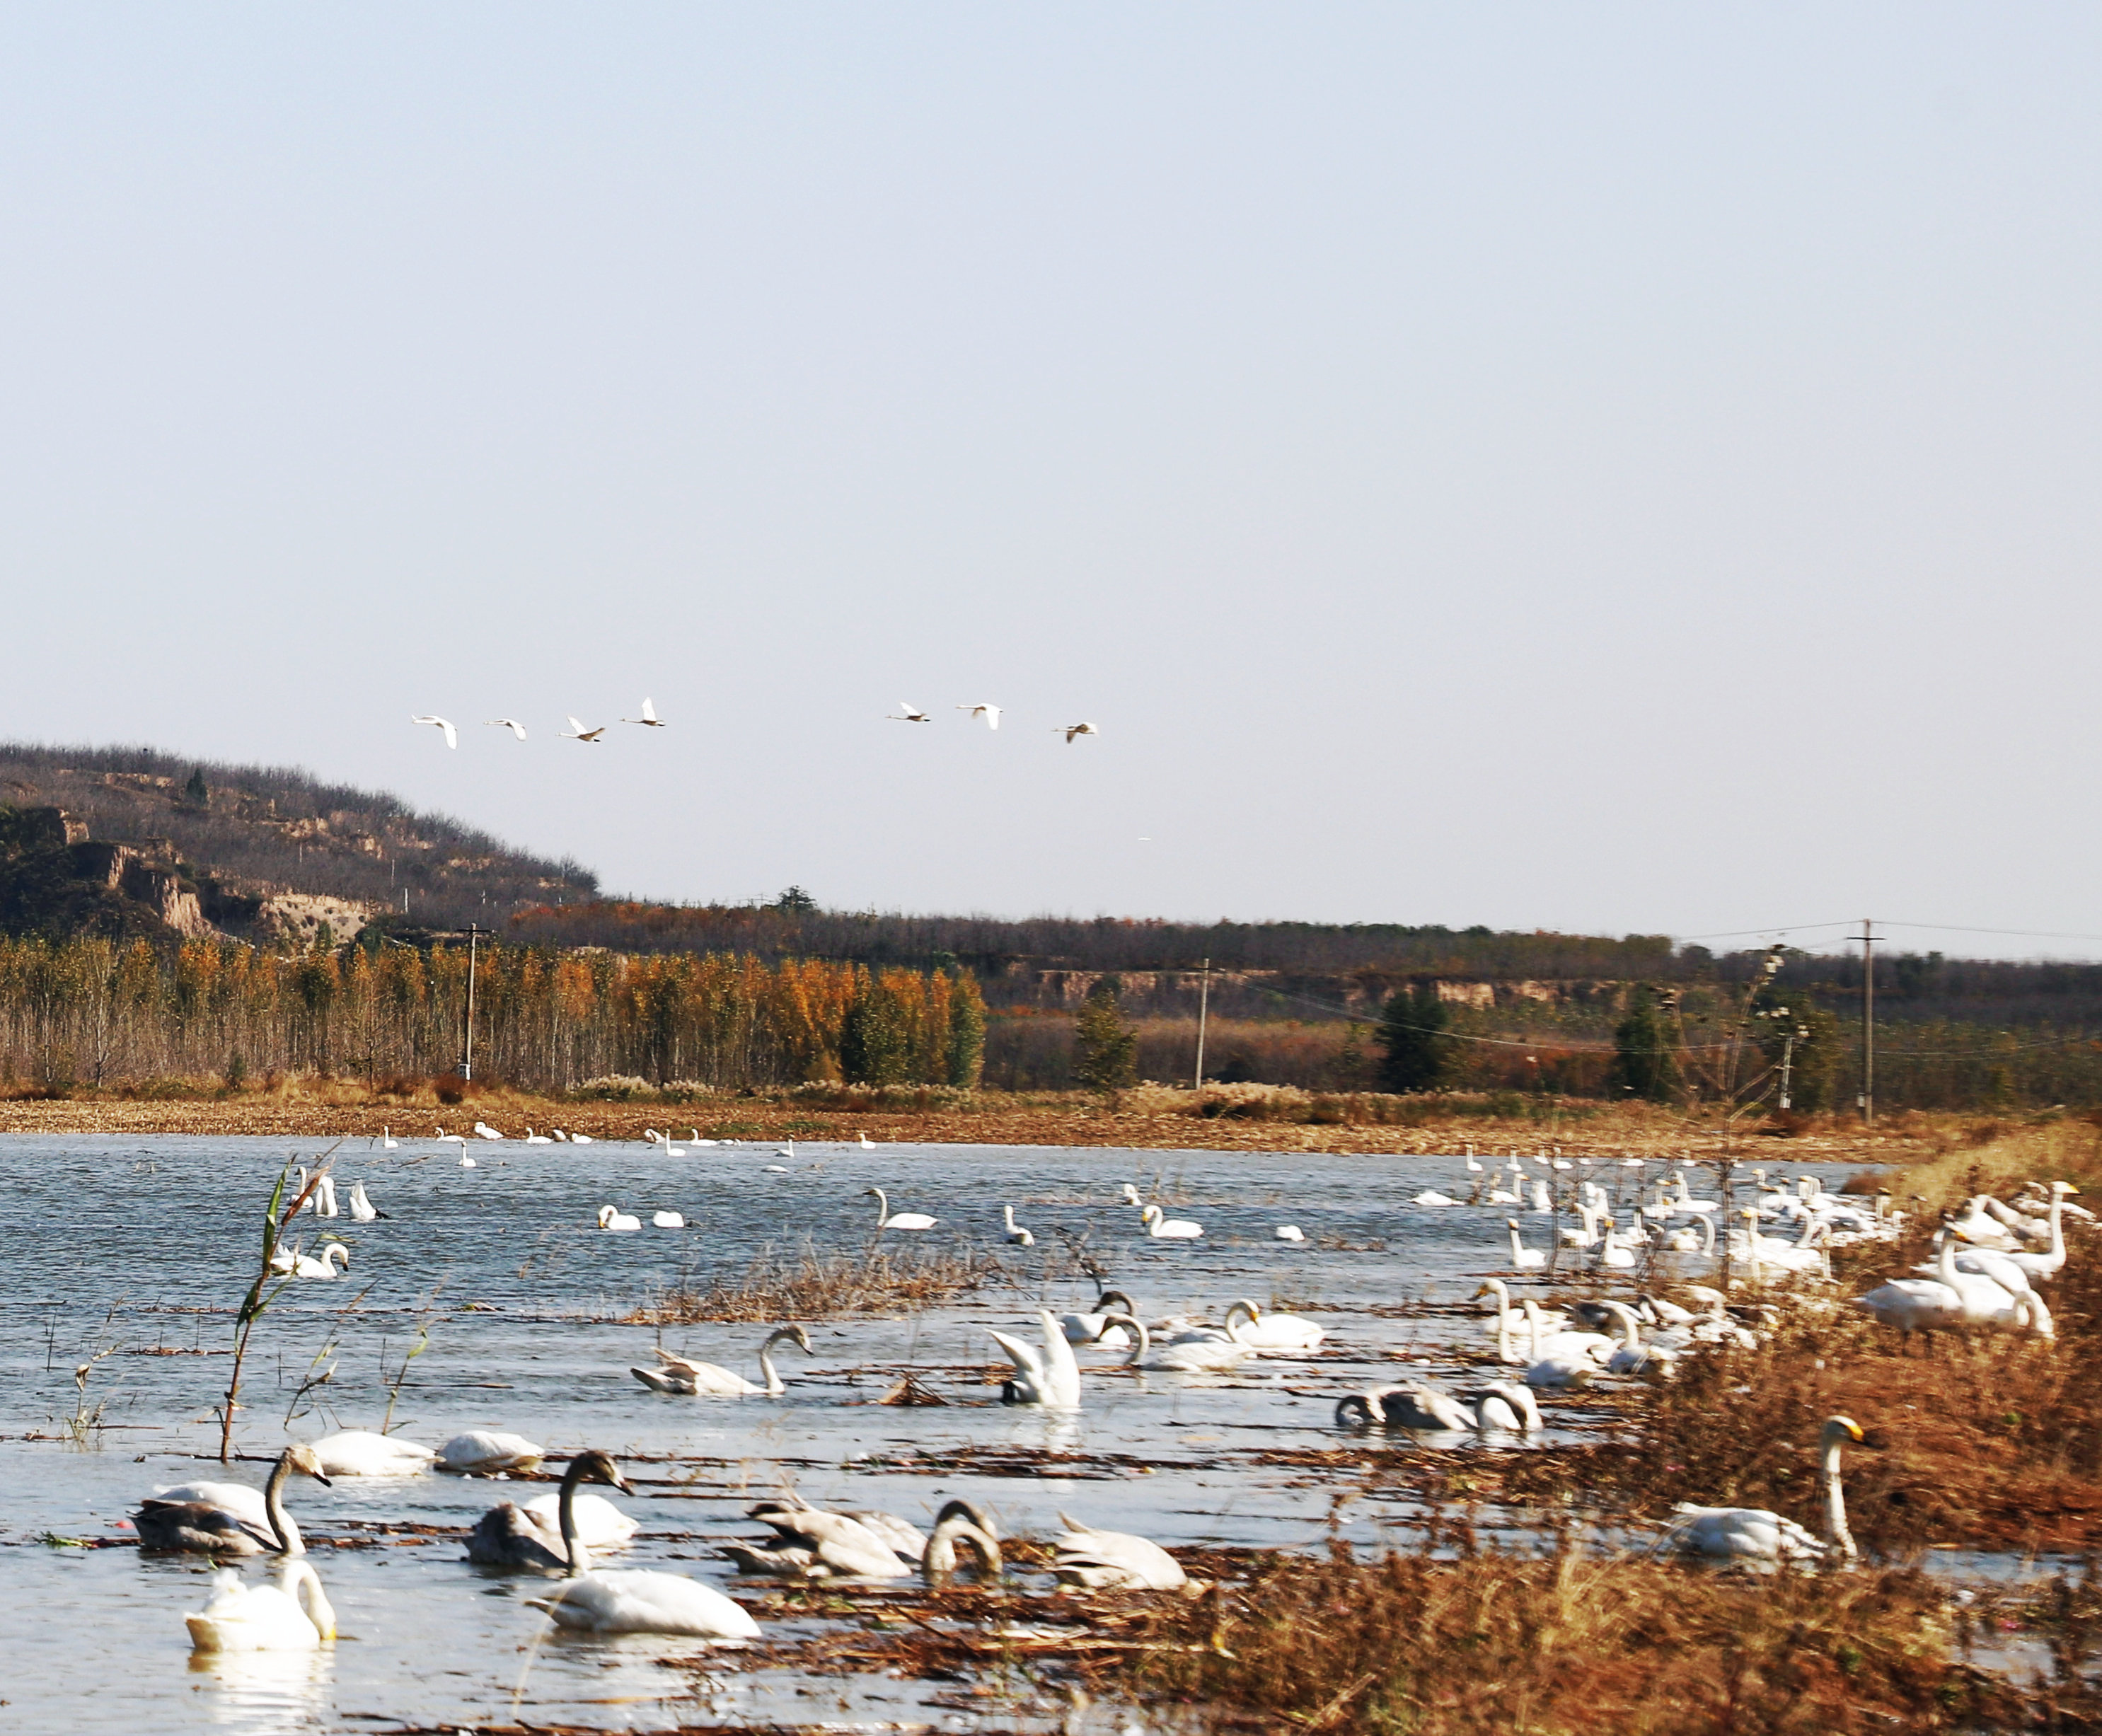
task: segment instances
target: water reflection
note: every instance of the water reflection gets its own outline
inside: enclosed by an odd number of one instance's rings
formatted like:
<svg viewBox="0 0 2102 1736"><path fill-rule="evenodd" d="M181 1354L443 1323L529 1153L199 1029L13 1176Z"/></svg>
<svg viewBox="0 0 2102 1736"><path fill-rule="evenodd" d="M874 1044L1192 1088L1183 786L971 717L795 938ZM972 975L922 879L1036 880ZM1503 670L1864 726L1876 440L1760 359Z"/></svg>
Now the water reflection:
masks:
<svg viewBox="0 0 2102 1736"><path fill-rule="evenodd" d="M220 1729L267 1733L322 1725L329 1717L336 1664L332 1651L190 1654L188 1673L211 1684L206 1703L211 1725Z"/></svg>

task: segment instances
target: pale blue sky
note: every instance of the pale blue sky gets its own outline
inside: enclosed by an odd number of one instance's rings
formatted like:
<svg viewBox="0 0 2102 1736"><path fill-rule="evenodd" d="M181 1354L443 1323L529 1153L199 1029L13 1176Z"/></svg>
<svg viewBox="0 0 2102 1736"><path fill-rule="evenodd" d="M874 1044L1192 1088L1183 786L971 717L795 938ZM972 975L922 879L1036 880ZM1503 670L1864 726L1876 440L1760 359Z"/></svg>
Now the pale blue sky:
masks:
<svg viewBox="0 0 2102 1736"><path fill-rule="evenodd" d="M2102 323L2102 14L2074 6L536 7L13 7L0 16L0 490L10 640L0 735L153 743L381 786L666 898L767 896L792 879L842 906L1419 921L1692 932L1859 914L2102 933L2095 897ZM629 716L646 692L672 725L589 748L554 738L564 715ZM456 754L406 716L430 710L468 725ZM950 708L984 698L1009 707L997 736ZM883 721L902 698L934 711L932 728ZM522 746L479 720L508 712L534 730ZM1102 732L1069 748L1052 728L1085 717ZM1953 950L2055 949L1921 935Z"/></svg>

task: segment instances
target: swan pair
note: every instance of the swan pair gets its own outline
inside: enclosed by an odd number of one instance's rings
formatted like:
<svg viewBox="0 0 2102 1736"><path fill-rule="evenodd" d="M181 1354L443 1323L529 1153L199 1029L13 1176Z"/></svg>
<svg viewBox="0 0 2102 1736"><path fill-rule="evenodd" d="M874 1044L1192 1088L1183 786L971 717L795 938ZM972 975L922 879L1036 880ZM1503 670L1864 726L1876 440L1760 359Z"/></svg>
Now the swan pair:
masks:
<svg viewBox="0 0 2102 1736"><path fill-rule="evenodd" d="M2031 1290L2017 1294L1993 1275L1963 1272L1958 1267L1954 1235L1945 1227L1937 1233L1935 1277L1891 1280L1856 1300L1855 1305L1870 1313L1879 1323L1897 1328L1909 1343L1912 1333L1960 1331L1980 1328L2029 1333L2047 1339L2055 1336L2054 1323L2042 1299Z"/></svg>
<svg viewBox="0 0 2102 1736"><path fill-rule="evenodd" d="M1111 1318L1137 1338L1121 1365L1144 1371L1187 1373L1227 1372L1259 1353L1257 1344L1205 1331L1173 1337L1155 1348L1147 1326L1132 1314L1120 1314ZM1254 1307L1253 1304L1236 1303L1235 1312Z"/></svg>
<svg viewBox="0 0 2102 1736"><path fill-rule="evenodd" d="M776 1328L765 1340L757 1356L764 1383L756 1384L716 1364L689 1360L658 1348L655 1352L660 1366L654 1370L631 1366L630 1372L641 1383L655 1391L678 1395L718 1397L781 1396L787 1390L771 1356L776 1344L788 1344L811 1354L812 1346L805 1329L797 1323Z"/></svg>

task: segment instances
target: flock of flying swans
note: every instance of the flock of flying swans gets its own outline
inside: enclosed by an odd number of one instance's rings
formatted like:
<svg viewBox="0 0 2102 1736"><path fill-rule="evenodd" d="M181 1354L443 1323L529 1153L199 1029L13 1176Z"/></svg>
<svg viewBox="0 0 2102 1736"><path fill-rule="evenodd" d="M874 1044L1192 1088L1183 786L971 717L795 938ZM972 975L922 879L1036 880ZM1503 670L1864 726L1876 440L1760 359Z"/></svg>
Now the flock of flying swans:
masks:
<svg viewBox="0 0 2102 1736"><path fill-rule="evenodd" d="M568 728L557 732L558 737L597 745L603 743L609 725L588 726L573 715L567 716ZM434 727L441 733L449 749L457 749L459 743L458 728L452 721L438 715L411 715L412 725ZM641 704L641 716L619 720L622 723L655 728L667 727L664 720L657 717L652 699L646 696ZM485 720L485 726L506 728L521 743L527 739L527 730L522 722L508 716Z"/></svg>

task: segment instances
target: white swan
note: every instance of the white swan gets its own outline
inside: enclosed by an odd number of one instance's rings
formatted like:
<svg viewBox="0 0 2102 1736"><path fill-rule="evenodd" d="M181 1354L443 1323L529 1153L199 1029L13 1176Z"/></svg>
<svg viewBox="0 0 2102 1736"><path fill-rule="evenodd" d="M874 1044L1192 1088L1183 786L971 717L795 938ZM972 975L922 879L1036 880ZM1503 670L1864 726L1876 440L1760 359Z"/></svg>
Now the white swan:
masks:
<svg viewBox="0 0 2102 1736"><path fill-rule="evenodd" d="M340 1274L334 1262L336 1256L341 1256L342 1272L348 1272L350 1264L349 1250L343 1242L332 1241L324 1246L318 1258L295 1252L289 1269L294 1277L309 1279L334 1279Z"/></svg>
<svg viewBox="0 0 2102 1736"><path fill-rule="evenodd" d="M683 1215L675 1211L659 1210L654 1212L651 1220L654 1227L663 1229L684 1229L686 1225Z"/></svg>
<svg viewBox="0 0 2102 1736"><path fill-rule="evenodd" d="M1310 1351L1318 1348L1325 1338L1324 1330L1315 1322L1291 1313L1266 1314L1257 1302L1240 1298L1230 1305L1225 1318L1226 1331L1232 1340L1261 1351Z"/></svg>
<svg viewBox="0 0 2102 1736"><path fill-rule="evenodd" d="M573 1132L567 1134L567 1142L573 1144L588 1144L596 1142L593 1136Z"/></svg>
<svg viewBox="0 0 2102 1736"><path fill-rule="evenodd" d="M1713 1217L1703 1216L1693 1224L1661 1233L1658 1238L1658 1246L1665 1251L1684 1253L1701 1253L1712 1258L1715 1251L1715 1231Z"/></svg>
<svg viewBox="0 0 2102 1736"><path fill-rule="evenodd" d="M1004 1223L1005 1240L1008 1243L1024 1247L1035 1246L1035 1238L1032 1233L1026 1228L1018 1226L1015 1220L1013 1208L1011 1204L1003 1207Z"/></svg>
<svg viewBox="0 0 2102 1736"><path fill-rule="evenodd" d="M1186 1584L1186 1574L1169 1553L1153 1541L1135 1534L1098 1530L1075 1521L1062 1512L1058 1517L1067 1530L1054 1539L1054 1573L1060 1581L1091 1589L1136 1589L1174 1590Z"/></svg>
<svg viewBox="0 0 2102 1736"><path fill-rule="evenodd" d="M331 1477L372 1477L417 1474L428 1470L438 1455L433 1450L401 1438L360 1430L339 1432L313 1442L313 1450L323 1470Z"/></svg>
<svg viewBox="0 0 2102 1736"><path fill-rule="evenodd" d="M760 1628L747 1610L723 1594L683 1575L643 1570L593 1570L574 1520L574 1497L576 1481L592 1480L632 1495L609 1456L593 1450L577 1456L585 1463L580 1470L574 1460L563 1488L569 1499L561 1504L560 1528L568 1557L569 1577L549 1599L526 1601L544 1611L561 1628L590 1632L651 1632L734 1639L757 1638Z"/></svg>
<svg viewBox="0 0 2102 1736"><path fill-rule="evenodd" d="M1587 1387L1599 1371L1590 1345L1580 1341L1597 1335L1557 1334L1550 1340L1541 1332L1537 1307L1529 1299L1524 1304L1532 1332L1532 1358L1522 1377L1529 1387L1563 1389Z"/></svg>
<svg viewBox="0 0 2102 1736"><path fill-rule="evenodd" d="M1288 1224L1276 1226L1274 1231L1275 1239L1294 1242L1303 1242L1306 1239L1305 1232L1297 1225Z"/></svg>
<svg viewBox="0 0 2102 1736"><path fill-rule="evenodd" d="M202 1481L157 1490L148 1500L165 1505L202 1504L232 1515L263 1535L268 1535L269 1526L263 1490L251 1485Z"/></svg>
<svg viewBox="0 0 2102 1736"><path fill-rule="evenodd" d="M1826 1552L1827 1545L1797 1523L1768 1510L1704 1507L1682 1503L1674 1509L1677 1518L1661 1545L1687 1553L1767 1561L1817 1558ZM1863 1440L1861 1428L1847 1416L1835 1415L1826 1419L1821 1429L1820 1474L1825 1495L1828 1537L1843 1557L1851 1560L1857 1552L1846 1521L1841 1477L1841 1452L1844 1442Z"/></svg>
<svg viewBox="0 0 2102 1736"><path fill-rule="evenodd" d="M1154 1348L1147 1327L1133 1316L1120 1315L1117 1322L1131 1329L1137 1340L1124 1357L1124 1365L1146 1371L1188 1373L1227 1372L1257 1353L1255 1345L1218 1337L1197 1336L1171 1340Z"/></svg>
<svg viewBox="0 0 2102 1736"><path fill-rule="evenodd" d="M774 1329L763 1343L758 1358L764 1383L756 1384L716 1364L689 1360L657 1348L659 1367L653 1371L633 1366L629 1371L639 1381L655 1391L685 1396L734 1397L757 1396L779 1397L787 1390L770 1354L777 1344L791 1344L809 1354L813 1349L806 1331L800 1324L791 1324Z"/></svg>
<svg viewBox="0 0 2102 1736"><path fill-rule="evenodd" d="M1637 1256L1633 1251L1619 1242L1614 1220L1609 1216L1603 1220L1602 1240L1597 1256L1599 1264L1609 1268L1625 1269L1633 1268L1637 1263Z"/></svg>
<svg viewBox="0 0 2102 1736"><path fill-rule="evenodd" d="M312 1650L334 1643L336 1635L335 1617L312 1566L303 1559L289 1558L282 1565L278 1585L246 1586L236 1569L224 1568L215 1577L213 1594L202 1610L185 1614L193 1651L205 1653Z"/></svg>
<svg viewBox="0 0 2102 1736"><path fill-rule="evenodd" d="M334 1219L340 1215L333 1176L325 1171L317 1180L313 1208L317 1216Z"/></svg>
<svg viewBox="0 0 2102 1736"><path fill-rule="evenodd" d="M878 1229L894 1229L907 1231L922 1231L933 1228L939 1220L935 1217L924 1213L912 1212L890 1213L886 1194L880 1189L872 1187L865 1190L863 1197L875 1197L879 1203L877 1224Z"/></svg>
<svg viewBox="0 0 2102 1736"><path fill-rule="evenodd" d="M1455 1207L1460 1203L1457 1200L1435 1190L1426 1190L1412 1197L1410 1203L1421 1207Z"/></svg>
<svg viewBox="0 0 2102 1736"><path fill-rule="evenodd" d="M383 1131L379 1144L381 1149L389 1150L399 1149L399 1142L391 1137L391 1128L383 1125Z"/></svg>
<svg viewBox="0 0 2102 1736"><path fill-rule="evenodd" d="M353 1184L348 1202L351 1216L354 1221L366 1222L375 1220L380 1215L366 1194L364 1185L361 1180Z"/></svg>
<svg viewBox="0 0 2102 1736"><path fill-rule="evenodd" d="M1147 1226L1148 1234L1155 1239L1195 1239L1204 1236L1203 1227L1192 1220L1166 1220L1159 1205L1148 1205L1142 1209L1142 1220Z"/></svg>
<svg viewBox="0 0 2102 1736"><path fill-rule="evenodd" d="M1039 1310L1044 1343L1041 1351L1018 1338L994 1330L990 1334L1015 1366L1016 1375L1002 1384L1002 1402L1069 1411L1080 1407L1080 1370L1071 1347L1059 1322L1047 1310ZM1115 1318L1137 1325L1129 1315L1119 1315Z"/></svg>
<svg viewBox="0 0 2102 1736"><path fill-rule="evenodd" d="M474 1132L477 1136L488 1140L501 1141L506 1138L505 1135L481 1120L477 1119L474 1126Z"/></svg>
<svg viewBox="0 0 2102 1736"><path fill-rule="evenodd" d="M641 1226L639 1216L621 1212L612 1204L601 1206L597 1216L597 1227L601 1230L613 1232L638 1232Z"/></svg>
<svg viewBox="0 0 2102 1736"><path fill-rule="evenodd" d="M517 1434L498 1431L468 1431L449 1438L439 1449L434 1468L458 1474L492 1476L515 1470L529 1472L538 1469L545 1457L546 1449Z"/></svg>
<svg viewBox="0 0 2102 1736"><path fill-rule="evenodd" d="M550 1136L538 1134L530 1124L527 1127L524 1142L527 1145L548 1145L554 1142Z"/></svg>
<svg viewBox="0 0 2102 1736"><path fill-rule="evenodd" d="M1546 1253L1544 1250L1527 1248L1522 1242L1519 1222L1516 1218L1506 1220L1510 1247L1511 1264L1514 1270L1541 1269L1546 1264Z"/></svg>
<svg viewBox="0 0 2102 1736"><path fill-rule="evenodd" d="M273 1552L288 1557L304 1553L304 1545L296 1523L284 1508L282 1495L285 1483L295 1471L326 1486L330 1481L309 1446L296 1442L282 1451L261 1495L264 1524L257 1528L243 1514L254 1512L252 1490L238 1499L238 1512L206 1501L154 1497L145 1499L131 1519L143 1552L244 1555Z"/></svg>
<svg viewBox="0 0 2102 1736"><path fill-rule="evenodd" d="M901 1550L889 1516L842 1514L809 1506L793 1499L763 1500L749 1509L748 1516L770 1528L775 1534L765 1544L729 1543L723 1552L747 1573L804 1579L845 1578L893 1579L909 1577L925 1545L915 1534L912 1548Z"/></svg>

